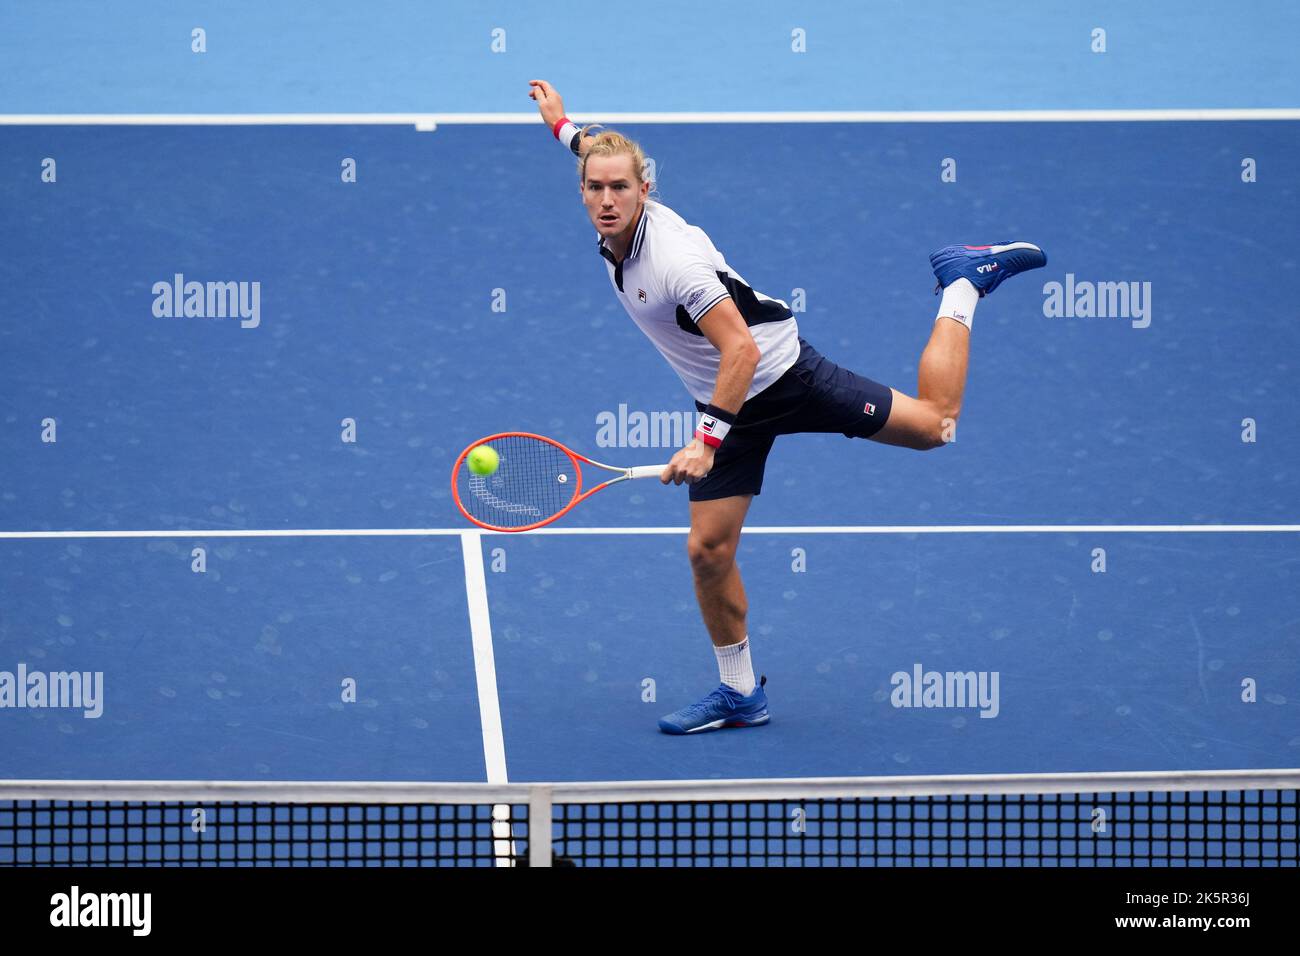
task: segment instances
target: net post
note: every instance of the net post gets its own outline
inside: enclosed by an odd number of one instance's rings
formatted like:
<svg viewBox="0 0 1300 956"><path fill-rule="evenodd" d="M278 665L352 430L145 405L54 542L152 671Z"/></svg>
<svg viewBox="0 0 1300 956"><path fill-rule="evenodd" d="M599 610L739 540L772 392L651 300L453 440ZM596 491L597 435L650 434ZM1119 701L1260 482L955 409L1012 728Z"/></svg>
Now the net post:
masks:
<svg viewBox="0 0 1300 956"><path fill-rule="evenodd" d="M530 867L552 867L552 826L553 796L551 786L535 785L529 788L528 832L529 862Z"/></svg>

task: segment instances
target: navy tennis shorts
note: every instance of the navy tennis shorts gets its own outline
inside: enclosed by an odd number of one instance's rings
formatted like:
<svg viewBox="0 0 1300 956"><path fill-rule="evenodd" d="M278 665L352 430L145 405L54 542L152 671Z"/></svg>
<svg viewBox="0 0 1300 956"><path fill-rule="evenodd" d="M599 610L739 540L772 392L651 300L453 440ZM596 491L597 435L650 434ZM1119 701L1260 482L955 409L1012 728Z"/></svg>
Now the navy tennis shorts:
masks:
<svg viewBox="0 0 1300 956"><path fill-rule="evenodd" d="M773 383L746 402L717 453L709 475L689 486L690 501L703 501L761 492L766 461L777 435L801 433L841 433L850 438L870 438L886 424L892 407L892 389L836 365L800 337L800 354L795 364ZM696 401L697 410L703 411L706 406Z"/></svg>

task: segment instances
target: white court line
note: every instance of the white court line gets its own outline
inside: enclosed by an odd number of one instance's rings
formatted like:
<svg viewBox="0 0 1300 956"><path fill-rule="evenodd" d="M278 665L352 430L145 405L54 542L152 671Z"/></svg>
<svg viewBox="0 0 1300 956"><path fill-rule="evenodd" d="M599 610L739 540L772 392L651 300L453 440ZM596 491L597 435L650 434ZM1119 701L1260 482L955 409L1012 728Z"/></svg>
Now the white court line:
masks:
<svg viewBox="0 0 1300 956"><path fill-rule="evenodd" d="M1032 534L1093 533L1300 533L1300 524L1080 525L910 525L888 526L756 526L743 528L743 534L963 534L1028 533ZM0 539L248 538L257 537L292 538L301 537L405 537L460 536L471 534L513 534L506 532L437 528L392 528L388 529L268 529L61 531L0 531ZM536 535L682 535L689 533L689 527L547 527L517 534Z"/></svg>
<svg viewBox="0 0 1300 956"><path fill-rule="evenodd" d="M1300 108L1260 108L1256 109L1124 109L929 111L744 111L573 113L569 116L581 125L596 122L610 124L862 123L1056 122L1245 121L1300 119ZM264 113L242 114L200 113L176 114L151 113L117 114L0 114L0 125L131 125L154 126L224 125L245 126L278 125L411 125L430 132L439 125L512 125L541 124L537 112L487 112L483 113Z"/></svg>
<svg viewBox="0 0 1300 956"><path fill-rule="evenodd" d="M467 601L469 613L487 780L490 785L508 783L506 759L481 546L481 533L474 531L460 532L465 573ZM510 805L497 803L493 808L494 855L498 866L511 866L516 855L509 822Z"/></svg>

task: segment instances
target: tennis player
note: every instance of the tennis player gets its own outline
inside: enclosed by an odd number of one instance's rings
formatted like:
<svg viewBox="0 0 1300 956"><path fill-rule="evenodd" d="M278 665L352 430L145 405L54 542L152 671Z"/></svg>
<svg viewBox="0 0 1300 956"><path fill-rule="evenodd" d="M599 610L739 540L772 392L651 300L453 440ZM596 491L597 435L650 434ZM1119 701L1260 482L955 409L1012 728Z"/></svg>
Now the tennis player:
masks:
<svg viewBox="0 0 1300 956"><path fill-rule="evenodd" d="M807 432L836 433L919 450L939 448L952 438L963 398L972 322L977 303L1009 277L1047 264L1042 250L1026 242L947 246L929 257L943 296L921 361L915 398L836 365L803 340L788 304L756 291L730 266L705 233L650 196L642 148L616 132L581 129L566 117L561 97L547 81L532 80L529 93L557 140L578 158L579 188L619 301L680 377L701 412L693 441L673 455L660 480L689 486L690 528L687 545L699 606L717 658L722 683L702 700L661 718L659 728L670 735L762 725L770 719L764 679L755 680L747 627L747 599L735 557L742 527L753 496L761 492L766 459L778 435Z"/></svg>

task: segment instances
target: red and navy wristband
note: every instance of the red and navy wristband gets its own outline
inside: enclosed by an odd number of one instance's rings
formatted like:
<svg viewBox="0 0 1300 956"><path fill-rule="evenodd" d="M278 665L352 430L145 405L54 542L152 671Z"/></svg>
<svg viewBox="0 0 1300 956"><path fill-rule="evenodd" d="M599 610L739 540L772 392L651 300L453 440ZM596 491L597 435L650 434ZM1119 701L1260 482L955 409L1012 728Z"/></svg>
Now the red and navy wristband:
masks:
<svg viewBox="0 0 1300 956"><path fill-rule="evenodd" d="M553 132L557 140L576 156L580 156L580 140L582 133L581 129L566 116L560 118L553 127Z"/></svg>

